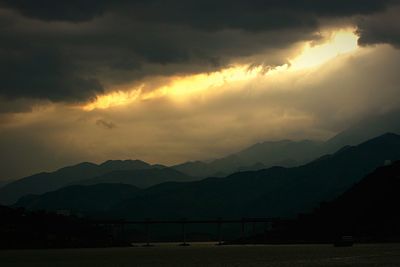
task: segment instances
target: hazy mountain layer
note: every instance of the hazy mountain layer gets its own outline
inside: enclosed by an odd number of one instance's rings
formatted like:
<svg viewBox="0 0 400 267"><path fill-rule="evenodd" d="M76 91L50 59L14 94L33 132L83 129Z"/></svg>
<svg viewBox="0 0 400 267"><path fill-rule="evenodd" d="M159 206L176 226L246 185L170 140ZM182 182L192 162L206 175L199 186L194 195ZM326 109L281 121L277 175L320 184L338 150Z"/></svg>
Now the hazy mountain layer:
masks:
<svg viewBox="0 0 400 267"><path fill-rule="evenodd" d="M298 165L300 165L312 160L321 155L322 151L322 143L308 140L298 141L283 140L281 141L257 143L239 152L226 157L214 160L208 163L198 161L185 163L173 166L175 169L192 176L206 177L213 176L225 176L240 171L246 171L257 170L274 166L292 167Z"/></svg>
<svg viewBox="0 0 400 267"><path fill-rule="evenodd" d="M169 184L156 186L144 191L142 195L126 201L115 207L121 215L128 215L140 218L159 217L163 218L198 217L216 217L289 216L311 209L321 201L332 199L345 191L367 174L371 172L376 168L383 165L386 160L395 160L400 159L400 135L387 134L356 146L343 149L332 155L328 155L303 166L291 168L276 167L258 171L237 173L225 178L210 178L198 182Z"/></svg>
<svg viewBox="0 0 400 267"><path fill-rule="evenodd" d="M141 169L139 170L119 170L110 172L100 176L88 179L78 181L74 184L87 185L92 185L102 183L117 183L133 185L140 188L145 188L168 181L172 181L183 182L197 180L197 178L191 177L171 168L164 167L164 168Z"/></svg>
<svg viewBox="0 0 400 267"><path fill-rule="evenodd" d="M0 189L0 202L4 204L11 204L18 200L19 197L29 194L41 194L47 192L52 191L78 181L85 179L93 178L117 170L127 170L150 169L159 166L154 166L139 160L128 160L124 161L116 160L110 160L99 165L87 162L63 168L51 173L41 173L26 177L8 184L1 188Z"/></svg>
<svg viewBox="0 0 400 267"><path fill-rule="evenodd" d="M375 114L368 118L363 120L347 129L341 132L325 142L324 146L326 151L336 150L346 145L356 145L362 142L364 142L379 135L389 132L400 134L400 111L393 111L385 114L377 115Z"/></svg>
<svg viewBox="0 0 400 267"><path fill-rule="evenodd" d="M283 140L281 141L257 143L241 151L207 163L199 161L187 162L172 167L191 176L206 177L215 176L222 177L239 171L258 170L268 168L274 166L290 167L299 166L309 162L322 155L333 153L339 149L347 145L357 145L370 139L383 134L387 132L391 132L400 134L400 111L394 111L392 112L373 116L358 123L338 134L325 142L320 142L307 140L299 141Z"/></svg>
<svg viewBox="0 0 400 267"><path fill-rule="evenodd" d="M331 200L343 193L369 173L389 160L400 160L400 135L386 134L356 146L348 146L331 155L327 155L303 166L290 168L276 167L258 171L236 173L225 178L209 178L199 181L182 183L170 182L154 186L147 189L138 191L122 201L118 202L108 209L108 214L121 218L134 218L139 219L150 218L163 219L190 218L213 218L222 217L226 218L255 217L264 217L269 216L278 217L293 216L300 212L311 210L322 201ZM52 197L40 202L34 206L26 202L25 206L37 208L51 209L60 208L57 204L58 195L56 192ZM89 208L87 213L91 213Z"/></svg>
<svg viewBox="0 0 400 267"><path fill-rule="evenodd" d="M239 171L248 171L265 169L274 166L290 167L299 166L325 154L329 154L347 145L355 145L388 131L400 134L400 112L396 111L387 114L375 116L361 122L344 131L325 142L306 141L292 141L288 140L258 143L239 152L207 163L198 161L185 163L173 166L172 168L186 175L199 178L214 177L223 177ZM132 184L141 187L146 187L166 181L185 181L184 177L180 174L173 173L169 170L165 175L161 173L150 175L150 171L140 173L127 173L123 170L138 170L159 169L166 168L161 165L150 165L139 160L133 161L108 161L100 165L89 163L83 163L73 166L64 168L52 173L40 173L12 182L0 189L0 203L9 204L14 202L20 197L26 194L39 194L57 189L70 184L80 184L80 180L86 180L83 184L93 184L99 182L111 182ZM194 179L187 177L186 182ZM114 171L121 171L110 175Z"/></svg>

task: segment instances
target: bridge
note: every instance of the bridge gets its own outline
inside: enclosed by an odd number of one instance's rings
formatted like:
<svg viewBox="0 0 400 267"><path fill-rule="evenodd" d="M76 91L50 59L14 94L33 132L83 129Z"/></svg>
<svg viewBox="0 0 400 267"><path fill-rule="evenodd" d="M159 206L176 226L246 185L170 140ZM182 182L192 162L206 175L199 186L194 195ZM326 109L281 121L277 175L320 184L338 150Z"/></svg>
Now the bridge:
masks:
<svg viewBox="0 0 400 267"><path fill-rule="evenodd" d="M265 223L265 233L267 230L268 226L274 223L278 223L287 220L283 220L279 218L252 218L230 219L225 219L219 218L211 220L191 220L184 218L177 220L154 220L150 219L140 220L100 220L92 221L93 224L98 225L106 225L119 227L123 230L126 225L144 225L145 229L145 233L146 237L145 246L151 246L150 233L151 229L150 225L163 224L176 224L181 225L182 246L188 246L187 237L186 239L187 229L186 225L191 224L213 224L217 225L218 245L222 245L223 241L222 232L222 228L223 224L241 224L241 238L245 237L245 230L246 224L253 224L253 232L255 232L255 225L258 223Z"/></svg>

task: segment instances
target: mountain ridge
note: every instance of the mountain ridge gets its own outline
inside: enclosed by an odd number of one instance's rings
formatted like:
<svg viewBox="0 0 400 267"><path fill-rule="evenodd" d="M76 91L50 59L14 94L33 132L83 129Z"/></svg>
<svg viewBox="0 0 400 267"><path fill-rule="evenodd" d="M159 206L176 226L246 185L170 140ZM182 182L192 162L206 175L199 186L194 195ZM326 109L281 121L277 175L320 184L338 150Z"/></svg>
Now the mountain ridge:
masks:
<svg viewBox="0 0 400 267"><path fill-rule="evenodd" d="M337 153L341 149L347 149L346 145L355 145L360 143L373 137L372 134L378 135L391 130L396 133L400 133L400 111L394 111L382 115L374 116L366 120L360 122L345 130L324 142L307 140L297 141L292 141L287 139L279 141L267 141L254 144L238 152L209 162L195 161L191 161L171 166L170 167L188 176L200 179L212 176L217 177L223 177L236 172L241 172L249 170L258 170L276 166L294 167L310 162L328 154ZM108 172L115 170L141 169L158 168L165 168L166 166L156 164L152 165L140 160L110 160L99 164L85 162L59 169L54 172L44 172L25 177L18 180L10 181L0 186L0 203L6 204L10 204L18 199L21 195L32 193L43 193L75 182L81 180L92 178L103 175ZM65 181L59 178L52 179L61 172L61 176L70 171L73 173L66 175L70 177ZM102 172L100 168L110 168ZM81 169L74 172L75 168ZM19 191L19 193L11 192L12 191Z"/></svg>
<svg viewBox="0 0 400 267"><path fill-rule="evenodd" d="M132 196L118 202L108 210L108 215L118 218L137 219L151 218L164 219L191 218L216 218L221 217L230 218L253 217L289 217L312 209L322 201L327 201L335 198L376 168L385 164L386 160L400 160L400 135L390 134L380 136L357 146L353 146L298 167L287 168L283 167L276 167L255 171L248 171L236 173L224 178L213 177L193 182L171 182L159 184L137 192ZM36 208L42 208L46 209L46 205Z"/></svg>
<svg viewBox="0 0 400 267"><path fill-rule="evenodd" d="M165 167L165 168L138 169L134 170L115 170L99 176L87 179L79 180L76 184L83 185L92 185L102 183L117 183L133 185L140 188L144 188L152 186L163 182L170 181L190 181L198 179L184 174L174 169Z"/></svg>
<svg viewBox="0 0 400 267"><path fill-rule="evenodd" d="M0 202L6 204L11 204L16 201L22 196L28 194L39 194L51 191L84 179L93 178L115 170L126 170L159 168L158 164L154 167L146 162L139 160L109 160L99 164L85 162L79 163L75 165L63 167L53 172L43 172L22 178L7 184L0 188Z"/></svg>

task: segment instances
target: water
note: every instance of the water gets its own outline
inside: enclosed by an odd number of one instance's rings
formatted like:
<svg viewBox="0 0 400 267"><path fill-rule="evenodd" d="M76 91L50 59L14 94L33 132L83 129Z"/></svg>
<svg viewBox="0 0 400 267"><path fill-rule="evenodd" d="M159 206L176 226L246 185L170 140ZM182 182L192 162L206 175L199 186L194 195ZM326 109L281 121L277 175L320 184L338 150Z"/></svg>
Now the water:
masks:
<svg viewBox="0 0 400 267"><path fill-rule="evenodd" d="M94 249L79 249L0 251L0 267L16 266L23 266L56 266L91 267L114 266L118 267L137 266L161 266L165 267L172 266L244 266L248 267L255 266L288 267L307 267L322 266L326 267L337 266L367 267L371 266L388 267L400 266L400 244L382 244L358 245L348 248L336 248L330 245L274 245L218 246L212 244L197 243L187 247L180 247L175 244L158 244L153 247L114 248Z"/></svg>

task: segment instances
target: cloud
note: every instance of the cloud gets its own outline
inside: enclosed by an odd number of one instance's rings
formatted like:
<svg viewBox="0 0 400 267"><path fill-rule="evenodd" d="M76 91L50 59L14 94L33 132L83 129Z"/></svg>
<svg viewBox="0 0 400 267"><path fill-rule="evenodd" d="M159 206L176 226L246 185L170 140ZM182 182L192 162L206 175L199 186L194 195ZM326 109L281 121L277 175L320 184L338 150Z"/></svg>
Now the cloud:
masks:
<svg viewBox="0 0 400 267"><path fill-rule="evenodd" d="M31 1L27 0L17 0L13 1L5 0L1 0L0 5L1 5L18 10L22 15L47 21L69 21L76 22L90 20L97 16L102 14L105 10L106 5L108 1L95 0L79 1L70 1L62 0L57 2L48 0Z"/></svg>
<svg viewBox="0 0 400 267"><path fill-rule="evenodd" d="M360 39L360 44L365 45L379 44L386 43L390 44L398 48L400 47L400 19L399 15L400 9L400 4L394 8L388 10L359 20L358 25L361 38Z"/></svg>
<svg viewBox="0 0 400 267"><path fill-rule="evenodd" d="M106 121L102 119L98 119L96 122L96 125L105 129L109 129L109 130L113 129L117 127L113 122Z"/></svg>
<svg viewBox="0 0 400 267"><path fill-rule="evenodd" d="M50 170L81 161L101 162L111 158L128 159L140 159L154 163L172 164L188 160L208 159L223 156L257 142L268 140L291 139L326 139L362 119L378 114L389 112L400 108L400 98L398 69L400 68L400 51L386 45L379 45L375 47L365 47L356 52L342 55L318 68L289 72L274 76L262 75L246 81L237 81L191 95L182 102L167 96L135 102L129 105L102 110L101 109L85 112L61 103L27 113L16 114L0 128L0 147L4 148L0 152L2 175L4 179L29 174L36 171ZM99 123L103 127L112 123L118 126L108 130L99 130Z"/></svg>
<svg viewBox="0 0 400 267"><path fill-rule="evenodd" d="M201 32L175 26L167 26L137 25L120 17L105 17L86 24L52 23L33 21L3 10L6 26L0 30L0 38L4 41L0 42L0 95L9 99L26 98L46 99L56 102L71 102L86 101L107 90L111 90L120 84L136 81L150 75L169 75L179 73L192 73L216 70L220 67L231 63L233 58L250 56L265 50L278 50L289 47L292 43L305 38L310 39L315 38L312 33L280 32L253 34L236 31L212 32ZM268 64L282 63L285 59L271 54Z"/></svg>
<svg viewBox="0 0 400 267"><path fill-rule="evenodd" d="M281 138L300 139L305 138L324 139L342 130L355 121L377 113L386 112L400 107L398 86L399 52L383 43L399 47L398 0L346 0L328 1L314 0L224 1L142 0L132 1L0 0L0 140L1 178L12 178L83 161L99 162L112 158L139 158L147 161L170 164L182 161L222 156L256 142ZM298 54L306 41L323 42L323 36L318 32L349 26L358 27L363 47L359 53L342 56L315 70L302 72L272 79L262 77L249 81L229 83L186 98L184 102L167 96L135 102L127 106L84 112L75 106L111 91L131 89L145 81L148 86L142 89L149 91L160 87L178 75L214 72L236 64L262 65L266 68L284 64Z"/></svg>
<svg viewBox="0 0 400 267"><path fill-rule="evenodd" d="M134 21L186 25L212 30L224 28L237 28L250 30L267 29L277 29L289 27L298 27L305 24L316 23L316 17L339 17L357 14L368 14L384 8L395 1L391 0L354 0L350 2L345 0L328 1L308 0L269 0L265 1L225 0L212 1L208 0L201 1L189 0L172 0L168 1L156 0L144 0L128 1L124 0L110 1L101 0L77 1L60 0L56 2L48 0L31 1L27 0L2 0L3 6L15 9L25 16L48 21L67 21L78 22L92 20L96 17L109 13L126 14Z"/></svg>
<svg viewBox="0 0 400 267"><path fill-rule="evenodd" d="M0 93L3 97L10 98L30 98L49 99L55 101L70 101L87 99L96 94L102 93L104 90L96 78L88 77L82 77L79 73L80 67L58 53L47 49L33 49L35 50L21 48L16 51L9 51L0 56L0 73L1 77Z"/></svg>
<svg viewBox="0 0 400 267"><path fill-rule="evenodd" d="M165 76L178 74L214 71L238 61L260 60L252 63L272 66L284 64L289 54L300 42L320 39L318 32L323 26L321 21L342 19L360 15L367 17L390 8L397 1L389 0L324 1L308 0L296 1L290 0L250 1L194 1L172 0L167 2L158 0L116 1L57 1L1 0L0 5L0 65L0 95L9 99L25 98L46 99L55 102L74 102L87 101L106 91L110 91L122 85L137 82L149 76Z"/></svg>

